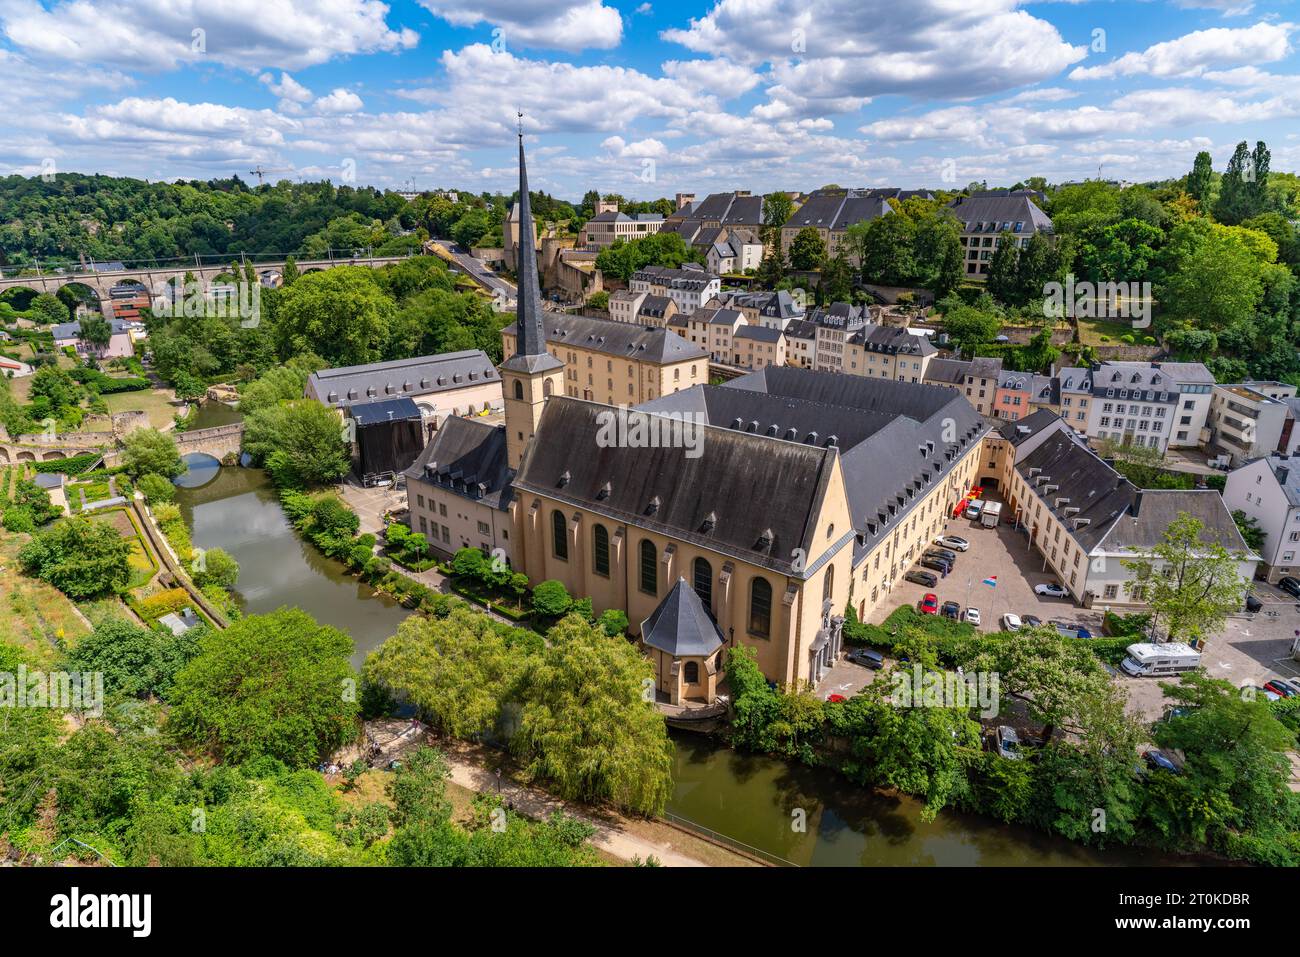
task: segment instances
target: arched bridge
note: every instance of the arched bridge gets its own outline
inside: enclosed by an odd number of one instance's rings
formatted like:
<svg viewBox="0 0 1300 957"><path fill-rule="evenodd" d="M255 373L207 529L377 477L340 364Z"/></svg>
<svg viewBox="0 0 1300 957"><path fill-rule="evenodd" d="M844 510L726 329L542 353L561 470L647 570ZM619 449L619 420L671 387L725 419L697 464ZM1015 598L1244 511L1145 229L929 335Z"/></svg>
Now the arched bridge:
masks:
<svg viewBox="0 0 1300 957"><path fill-rule="evenodd" d="M172 267L136 268L106 272L78 272L38 276L6 277L0 278L0 293L13 288L29 288L41 292L53 293L63 286L75 283L93 288L101 299L107 299L115 286L125 282L134 282L142 285L152 294L158 284L173 279L183 279L188 272L202 282L210 282L219 275L229 272L231 262L217 265L179 265ZM357 258L332 258L295 261L299 273L349 265L376 268L399 262L410 256L400 256ZM256 272L283 271L284 261L256 262L249 260ZM232 261L238 261L238 254L232 254Z"/></svg>
<svg viewBox="0 0 1300 957"><path fill-rule="evenodd" d="M241 422L203 429L176 433L175 438L179 454L206 453L221 461L230 453L239 454L245 425Z"/></svg>

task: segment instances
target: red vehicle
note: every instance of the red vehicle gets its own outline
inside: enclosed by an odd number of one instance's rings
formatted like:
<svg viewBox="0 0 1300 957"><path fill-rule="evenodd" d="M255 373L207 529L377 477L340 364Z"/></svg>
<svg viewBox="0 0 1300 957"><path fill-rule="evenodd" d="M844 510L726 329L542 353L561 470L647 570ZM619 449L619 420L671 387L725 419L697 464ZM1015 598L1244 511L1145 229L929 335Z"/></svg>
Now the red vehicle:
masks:
<svg viewBox="0 0 1300 957"><path fill-rule="evenodd" d="M842 703L848 700L842 694L832 693L826 697L827 702L832 703Z"/></svg>
<svg viewBox="0 0 1300 957"><path fill-rule="evenodd" d="M934 615L938 613L939 603L936 595L932 593L927 593L920 602L920 613Z"/></svg>
<svg viewBox="0 0 1300 957"><path fill-rule="evenodd" d="M1264 686L1265 690L1271 691L1276 694L1284 698L1292 697L1297 695L1297 691L1281 680L1276 679L1268 681Z"/></svg>

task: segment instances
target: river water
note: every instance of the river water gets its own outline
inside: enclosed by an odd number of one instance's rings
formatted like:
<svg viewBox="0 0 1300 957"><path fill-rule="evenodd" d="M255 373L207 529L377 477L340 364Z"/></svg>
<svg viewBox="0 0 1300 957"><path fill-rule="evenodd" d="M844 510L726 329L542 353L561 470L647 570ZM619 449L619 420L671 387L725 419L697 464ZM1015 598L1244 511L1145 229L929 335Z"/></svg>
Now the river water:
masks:
<svg viewBox="0 0 1300 957"><path fill-rule="evenodd" d="M667 810L672 814L772 856L803 866L1029 866L1172 864L1180 861L1131 849L1098 852L1029 829L1004 825L979 816L945 812L932 821L921 820L921 804L908 796L884 794L857 787L830 770L809 768L771 758L737 753L702 735L675 731L674 793ZM245 613L266 613L282 606L298 606L319 620L349 632L357 646L352 662L359 667L366 654L393 634L410 612L345 573L343 566L300 539L283 514L273 488L261 470L219 466L211 458L202 456L191 459L192 471L178 482L178 503L197 546L225 548L241 566L235 597ZM805 823L802 831L794 826L797 810Z"/></svg>

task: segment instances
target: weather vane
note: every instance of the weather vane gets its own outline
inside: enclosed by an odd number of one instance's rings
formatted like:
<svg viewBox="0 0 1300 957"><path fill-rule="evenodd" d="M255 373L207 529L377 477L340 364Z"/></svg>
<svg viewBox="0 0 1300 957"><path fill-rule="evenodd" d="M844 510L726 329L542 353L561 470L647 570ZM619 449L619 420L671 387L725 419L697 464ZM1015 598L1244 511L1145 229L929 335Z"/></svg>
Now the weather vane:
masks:
<svg viewBox="0 0 1300 957"><path fill-rule="evenodd" d="M519 136L522 137L522 118L524 114L520 111L517 111L517 127Z"/></svg>

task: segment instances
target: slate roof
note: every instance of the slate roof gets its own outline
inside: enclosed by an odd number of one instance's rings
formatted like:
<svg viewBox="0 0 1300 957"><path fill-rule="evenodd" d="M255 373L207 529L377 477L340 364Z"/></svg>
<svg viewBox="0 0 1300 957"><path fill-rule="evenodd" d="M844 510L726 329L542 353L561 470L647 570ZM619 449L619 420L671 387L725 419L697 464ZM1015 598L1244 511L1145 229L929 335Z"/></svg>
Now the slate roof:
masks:
<svg viewBox="0 0 1300 957"><path fill-rule="evenodd" d="M635 272L631 277L632 281L643 282L674 288L689 289L700 289L719 278L698 266L694 268L684 267L679 269L657 266L648 266Z"/></svg>
<svg viewBox="0 0 1300 957"><path fill-rule="evenodd" d="M744 196L734 192L712 194L694 204L690 211L690 219L704 221L717 221L723 225L759 225L762 221L762 212L763 196Z"/></svg>
<svg viewBox="0 0 1300 957"><path fill-rule="evenodd" d="M669 308L674 306L672 298L650 294L646 294L637 312L638 316L644 314L652 317L659 318L663 317Z"/></svg>
<svg viewBox="0 0 1300 957"><path fill-rule="evenodd" d="M779 329L752 324L746 324L737 329L734 335L736 339L750 339L761 342L776 343L780 341L784 333Z"/></svg>
<svg viewBox="0 0 1300 957"><path fill-rule="evenodd" d="M790 217L785 224L785 228L797 228L812 227L830 229L837 218L846 196L841 194L814 194L797 210Z"/></svg>
<svg viewBox="0 0 1300 957"><path fill-rule="evenodd" d="M1300 458L1293 459L1276 454L1270 454L1267 458L1267 466L1283 492L1292 508L1300 507Z"/></svg>
<svg viewBox="0 0 1300 957"><path fill-rule="evenodd" d="M1198 541L1222 546L1232 553L1251 554L1220 493L1212 489L1176 490L1147 490L1138 491L1128 513L1118 520L1099 544L1105 550L1145 551L1162 542L1167 529L1183 512L1200 520L1204 526Z"/></svg>
<svg viewBox="0 0 1300 957"><path fill-rule="evenodd" d="M812 340L816 339L817 323L809 319L794 318L789 322L784 331L787 338Z"/></svg>
<svg viewBox="0 0 1300 957"><path fill-rule="evenodd" d="M360 399L407 395L417 398L488 382L500 382L499 374L482 350L466 350L458 352L322 370L309 376L305 394L325 404L338 408Z"/></svg>
<svg viewBox="0 0 1300 957"><path fill-rule="evenodd" d="M901 354L919 356L933 355L938 351L928 337L911 334L905 328L868 323L850 337L850 341L861 343L868 351L893 355Z"/></svg>
<svg viewBox="0 0 1300 957"><path fill-rule="evenodd" d="M1092 372L1093 391L1110 388L1139 388L1145 390L1176 392L1178 383L1171 372L1150 363L1142 362L1104 362Z"/></svg>
<svg viewBox="0 0 1300 957"><path fill-rule="evenodd" d="M1032 375L1031 395L1031 401L1040 403L1060 406L1060 381L1058 377L1036 374Z"/></svg>
<svg viewBox="0 0 1300 957"><path fill-rule="evenodd" d="M545 317L545 333L548 344L555 348L567 344L608 354L657 362L673 362L707 357L708 352L663 328L646 328L636 324L548 312ZM502 331L506 335L515 335L517 326L513 324Z"/></svg>
<svg viewBox="0 0 1300 957"><path fill-rule="evenodd" d="M564 396L553 396L544 406L535 441L529 442L515 480L517 494L537 493L610 516L611 520L668 535L798 578L810 573L794 567L795 548L811 554L817 544L811 518L819 515L838 452L830 448L780 440L710 425L696 425L699 456L691 457L684 442L657 447L622 448L600 441L613 407ZM699 387L672 395L698 392Z"/></svg>
<svg viewBox="0 0 1300 957"><path fill-rule="evenodd" d="M693 588L680 576L668 594L647 619L642 622L640 631L642 643L676 657L710 657L724 642L724 637Z"/></svg>
<svg viewBox="0 0 1300 957"><path fill-rule="evenodd" d="M989 191L966 197L958 197L947 205L963 224L963 231L967 233L983 232L988 233L1003 232L1002 223L1009 223L1008 231L1014 231L1014 225L1019 222L1024 224L1019 234L1028 236L1038 232L1050 234L1053 230L1052 221L1035 203L1031 195L1024 193L1006 195L998 191Z"/></svg>
<svg viewBox="0 0 1300 957"><path fill-rule="evenodd" d="M463 497L479 501L493 508L506 509L512 497L511 482L515 474L508 466L507 445L505 427L470 418L452 416L447 418L414 462L404 471L407 478L436 485Z"/></svg>
<svg viewBox="0 0 1300 957"><path fill-rule="evenodd" d="M1069 429L1063 429L1046 438L1036 449L1015 463L1016 470L1030 487L1054 485L1057 489L1037 495L1061 522L1086 553L1091 553L1106 535L1116 520L1127 511L1138 490L1124 477L1095 454ZM1069 499L1056 509L1052 504L1059 499ZM1080 509L1066 515L1065 508Z"/></svg>
<svg viewBox="0 0 1300 957"><path fill-rule="evenodd" d="M1013 445L1017 446L1053 423L1060 420L1060 416L1048 409L1041 409L1014 421L1004 420L999 423L998 430L1002 437L1007 440Z"/></svg>
<svg viewBox="0 0 1300 957"><path fill-rule="evenodd" d="M1176 382L1192 384L1215 384L1216 380L1213 375L1203 363L1195 362L1161 362L1154 364Z"/></svg>
<svg viewBox="0 0 1300 957"><path fill-rule="evenodd" d="M825 446L832 438L840 451L850 509L856 531L855 562L905 518L922 493L931 489L946 476L956 458L990 428L964 397L943 387L770 365L720 386L700 386L665 396L637 408L658 411L690 411L711 423L779 441ZM775 501L763 513L768 514L785 506ZM956 442L945 440L955 433Z"/></svg>

